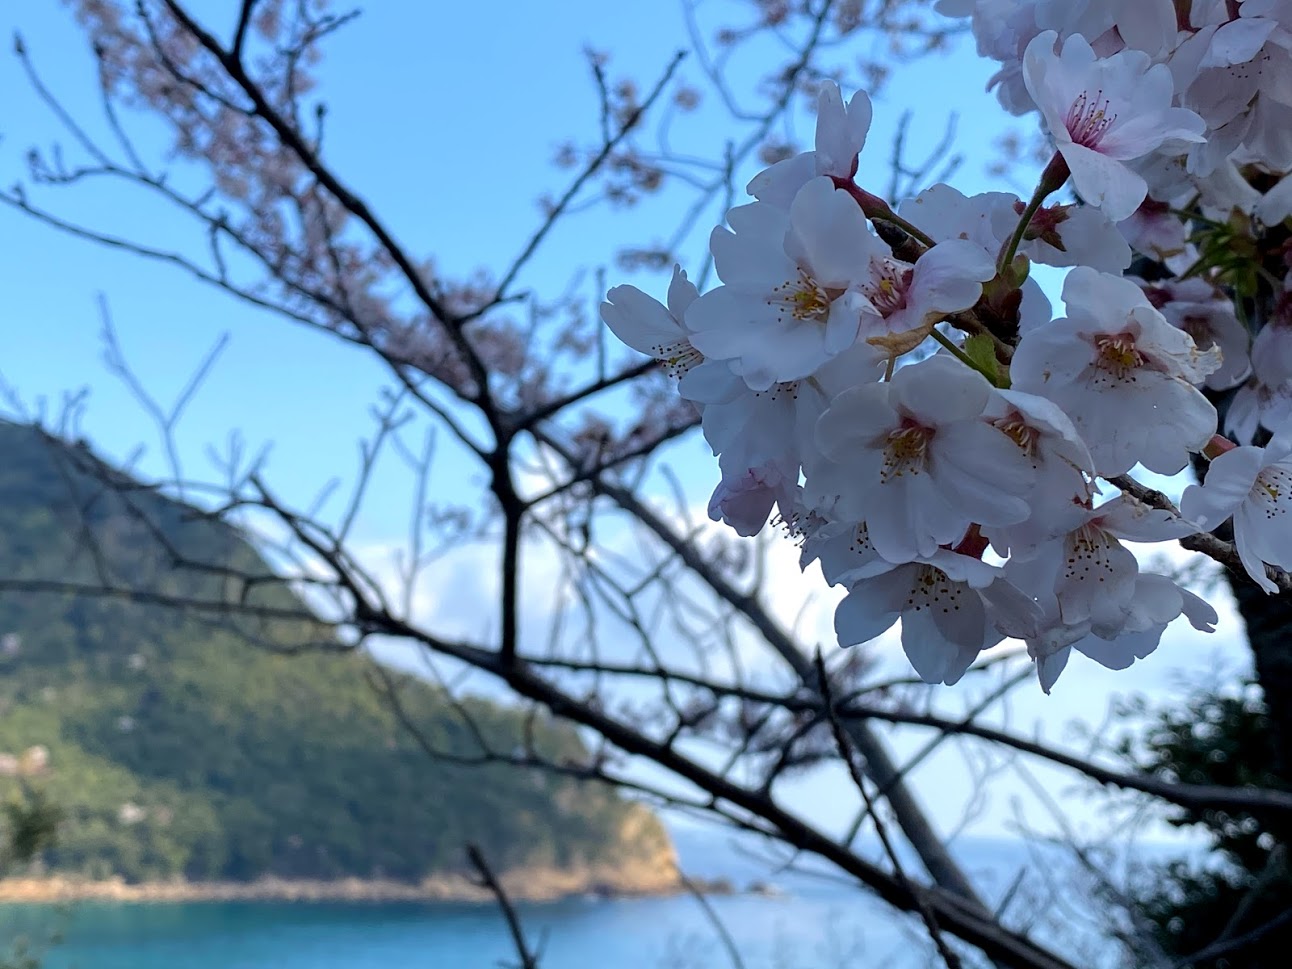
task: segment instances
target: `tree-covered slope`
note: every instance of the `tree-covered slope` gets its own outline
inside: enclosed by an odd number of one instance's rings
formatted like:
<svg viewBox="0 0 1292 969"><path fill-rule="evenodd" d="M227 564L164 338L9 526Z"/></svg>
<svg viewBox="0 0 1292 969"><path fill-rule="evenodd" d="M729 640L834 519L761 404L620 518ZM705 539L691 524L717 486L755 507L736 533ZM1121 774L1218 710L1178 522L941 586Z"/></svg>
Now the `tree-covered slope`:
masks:
<svg viewBox="0 0 1292 969"><path fill-rule="evenodd" d="M230 529L119 477L82 448L54 443L30 428L0 423L0 789L26 783L40 786L65 814L57 845L43 859L52 870L98 877L211 879L376 877L409 880L462 867L463 845L474 840L497 868L668 865L672 847L654 816L599 786L507 765L479 766L432 760L369 683L372 662L361 654L316 648L288 656L273 649L324 637L305 620L277 619L245 628L244 619L109 596L72 594L61 583L121 585L170 597L227 598L229 579L216 571L173 568L174 556L264 574L268 566ZM555 762L582 762L587 753L574 730L477 699L466 707L493 750L510 751L526 739ZM473 731L432 686L401 679L402 707L432 747L471 760L481 751ZM300 605L281 585L249 595L253 602L287 611Z"/></svg>

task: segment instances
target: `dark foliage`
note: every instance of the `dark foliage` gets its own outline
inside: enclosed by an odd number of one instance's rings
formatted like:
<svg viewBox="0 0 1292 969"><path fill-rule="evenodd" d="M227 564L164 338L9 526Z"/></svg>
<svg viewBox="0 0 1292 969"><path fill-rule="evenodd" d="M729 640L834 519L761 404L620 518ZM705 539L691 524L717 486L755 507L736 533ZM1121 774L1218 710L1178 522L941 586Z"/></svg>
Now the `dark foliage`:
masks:
<svg viewBox="0 0 1292 969"><path fill-rule="evenodd" d="M1176 860L1145 873L1135 899L1164 949L1193 969L1279 969L1288 965L1292 944L1292 873L1286 852L1291 834L1286 823L1254 815L1174 808L1170 823L1204 832L1211 848L1203 861ZM1274 731L1258 689L1249 683L1230 691L1199 690L1181 705L1151 711L1142 706L1128 712L1147 718L1144 733L1122 747L1143 769L1163 779L1193 783L1290 789L1289 779L1277 773Z"/></svg>

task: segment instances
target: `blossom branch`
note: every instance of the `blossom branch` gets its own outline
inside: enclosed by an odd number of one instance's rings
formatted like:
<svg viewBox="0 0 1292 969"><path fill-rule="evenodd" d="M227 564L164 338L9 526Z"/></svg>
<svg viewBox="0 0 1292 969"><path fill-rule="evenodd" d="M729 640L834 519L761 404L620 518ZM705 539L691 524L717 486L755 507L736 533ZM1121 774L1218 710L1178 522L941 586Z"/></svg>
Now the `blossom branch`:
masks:
<svg viewBox="0 0 1292 969"><path fill-rule="evenodd" d="M1244 575L1245 570L1235 545L1210 533L1203 532L1179 539L1179 544L1184 548L1201 553L1225 566L1236 576ZM1169 497L1157 490L1147 488L1125 474L1108 479L1112 484L1148 506L1167 512L1176 517L1180 516L1179 510ZM1292 576L1280 569L1265 565L1266 576L1282 592L1292 592Z"/></svg>

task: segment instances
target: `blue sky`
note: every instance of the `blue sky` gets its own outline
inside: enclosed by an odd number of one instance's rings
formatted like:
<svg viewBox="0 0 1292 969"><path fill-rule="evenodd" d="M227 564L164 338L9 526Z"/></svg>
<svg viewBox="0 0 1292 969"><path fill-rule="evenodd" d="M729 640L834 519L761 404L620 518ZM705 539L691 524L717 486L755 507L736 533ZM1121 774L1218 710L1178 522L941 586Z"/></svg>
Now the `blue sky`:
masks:
<svg viewBox="0 0 1292 969"><path fill-rule="evenodd" d="M557 144L593 140L599 108L583 50L587 45L613 53L609 72L652 81L686 35L679 4L638 2L610 5L582 0L553 5L375 4L331 41L320 78L329 109L326 153L334 169L363 195L411 253L433 257L449 275L465 274L478 266L501 266L519 251L539 220L538 197L561 191L570 176L551 165ZM274 442L274 482L289 496L307 495L346 466L336 461L370 430L365 411L383 377L360 353L304 332L199 285L181 272L69 238L6 210L0 212L0 232L14 242L0 274L10 325L0 371L28 402L89 386L88 436L111 454L123 455L154 437L146 419L102 365L97 298L105 294L127 355L146 386L165 402L179 392L191 370L222 333L231 336L224 357L184 421L182 443L201 472L200 448L238 428L251 442ZM579 268L608 263L617 240L665 236L676 222L676 203L618 212L591 210L559 227L521 282L549 293L563 288ZM92 132L106 133L97 108L92 60L69 14L58 4L30 4L6 10L7 26L20 30L47 83ZM988 67L962 56L952 66L929 61L892 87L895 104L879 111L873 136L877 170L883 172L899 105L921 104L914 138L940 135L947 111L995 108L981 91ZM144 196L90 187L34 195L85 221L187 251L202 240ZM24 81L15 57L0 57L0 88L7 100L0 131L0 179L14 180L29 146L69 140ZM698 151L718 155L728 135L702 116L680 127ZM214 1L195 5L210 27L227 34L232 4ZM970 120L962 128L980 159L987 140ZM156 129L146 121L131 124L146 145ZM389 524L373 520L364 523L378 538Z"/></svg>
<svg viewBox="0 0 1292 969"><path fill-rule="evenodd" d="M570 175L551 165L557 144L595 138L598 106L583 49L587 45L612 53L610 72L652 81L685 37L680 5L672 2L565 0L558 4L370 4L362 17L331 41L320 78L329 109L326 155L334 169L364 197L411 253L433 257L449 275L504 264L520 250L539 219L538 197L561 192ZM4 340L0 341L0 373L32 407L83 387L90 391L81 429L102 452L122 459L144 443L143 471L161 471L155 429L129 393L103 365L97 299L106 297L127 356L144 386L165 404L180 391L196 364L224 333L230 338L225 352L181 424L178 437L190 476L213 475L202 450L239 432L253 449L272 444L267 478L287 500L304 506L333 478L351 479L385 374L361 353L205 288L181 272L61 235L7 209L0 209L0 232L7 256L0 264ZM862 172L883 173L900 110L915 107L914 141L929 143L940 135L948 112L960 112L960 146L968 157L954 183L965 192L1028 186L990 182L983 173L995 137L1009 123L982 88L993 69L962 43L952 54L901 70L880 99ZM1072 716L1098 722L1110 692L1143 689L1161 695L1181 672L1208 676L1218 661L1235 668L1246 662L1233 620L1214 638L1172 633L1157 655L1126 673L1113 674L1074 660L1052 699L1026 690L1013 719L1058 740ZM674 198L624 213L590 210L567 221L531 265L521 282L550 293L564 288L579 268L607 264L618 239L668 235L678 216ZM0 25L22 31L33 60L71 111L101 133L92 63L84 39L60 4L6 5ZM65 213L166 246L191 247L194 239L172 215L133 195L90 187L33 194ZM0 56L0 178L8 185L19 175L27 147L66 139L27 85L13 55ZM407 476L388 466L377 480L378 496L359 523L359 538L373 546L400 541L407 527ZM688 150L715 154L728 136L704 110L678 130ZM701 504L717 472L698 442L681 449L683 478ZM434 486L445 497L468 499L480 471L451 460L436 467ZM453 594L438 597L438 613L488 591L460 569L442 578ZM223 36L232 29L234 3L207 0L192 6ZM970 782L954 756L935 762L932 773L967 798ZM831 777L804 788L803 798L829 813L842 779ZM1009 829L1008 787L980 823L987 834ZM158 144L155 127L132 118L142 143ZM655 277L636 281L662 295L666 279ZM791 592L782 605L791 617L799 605ZM958 808L946 806L939 819L950 825ZM710 1L705 10L739 9Z"/></svg>

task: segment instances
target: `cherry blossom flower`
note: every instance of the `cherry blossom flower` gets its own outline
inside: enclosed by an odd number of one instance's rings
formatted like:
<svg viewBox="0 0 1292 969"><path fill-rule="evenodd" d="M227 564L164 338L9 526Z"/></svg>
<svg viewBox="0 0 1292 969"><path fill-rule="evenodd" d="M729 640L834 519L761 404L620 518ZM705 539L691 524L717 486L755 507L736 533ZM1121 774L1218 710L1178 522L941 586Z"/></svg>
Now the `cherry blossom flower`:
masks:
<svg viewBox="0 0 1292 969"><path fill-rule="evenodd" d="M871 254L867 277L857 285L864 300L862 304L861 337L869 342L896 355L910 350L928 336L934 325L953 313L972 307L981 295L983 283L996 275L995 260L979 246L964 240L952 239L937 244L921 255L913 265L887 256Z"/></svg>
<svg viewBox="0 0 1292 969"><path fill-rule="evenodd" d="M869 539L869 530L865 522L844 521L836 522L821 520L820 525L804 537L799 565L804 569L814 561L819 561L823 576L830 585L848 585L856 580L875 576L891 569L891 565L880 556Z"/></svg>
<svg viewBox="0 0 1292 969"><path fill-rule="evenodd" d="M1103 271L1119 273L1129 265L1132 253L1115 225L1093 206L1054 205L1041 208L1031 219L1019 251L1035 262L1060 267L1084 265ZM900 204L899 214L918 225L924 232L937 241L959 238L975 242L994 257L1013 232L1025 206L1017 196L1003 192L989 192L967 197L951 186L938 183Z"/></svg>
<svg viewBox="0 0 1292 969"><path fill-rule="evenodd" d="M1151 65L1147 53L1128 49L1099 59L1088 41L1080 35L1069 36L1056 54L1057 33L1045 30L1029 43L1023 57L1023 77L1065 162L1070 169L1077 190L1085 201L1102 209L1107 218L1116 222L1131 215L1147 195L1147 182L1125 163L1148 155L1168 141L1202 142L1205 122L1190 110L1172 106L1175 85L1166 65Z"/></svg>
<svg viewBox="0 0 1292 969"><path fill-rule="evenodd" d="M1257 376L1253 376L1237 391L1230 403L1225 422L1226 431L1238 442L1250 444L1263 427L1266 431L1292 421L1292 383L1286 382L1274 385L1264 384Z"/></svg>
<svg viewBox="0 0 1292 969"><path fill-rule="evenodd" d="M1255 215L1265 226L1277 226L1292 216L1292 178L1285 174L1275 186L1266 191L1256 206Z"/></svg>
<svg viewBox="0 0 1292 969"><path fill-rule="evenodd" d="M1131 247L1136 251L1161 262L1173 271L1183 272L1197 259L1196 252L1188 241L1189 229L1183 220L1171 213L1169 204L1147 197L1132 215L1118 223L1117 227Z"/></svg>
<svg viewBox="0 0 1292 969"><path fill-rule="evenodd" d="M971 242L981 247L993 261L1002 244L1013 230L1018 218L1014 207L1019 200L1013 194L994 192L967 197L951 186L939 183L901 204L899 213L917 225L928 236L940 244L954 239ZM1029 277L1023 281L1017 313L1020 333L1051 320L1050 302L1035 279ZM1025 245L1022 251L1026 254L1036 255Z"/></svg>
<svg viewBox="0 0 1292 969"><path fill-rule="evenodd" d="M858 156L865 144L872 118L872 105L865 91L857 91L845 106L839 86L831 80L822 85L818 96L815 150L802 153L776 163L753 178L747 186L747 192L760 201L788 211L797 193L812 179L819 176L828 176L850 181L857 172Z"/></svg>
<svg viewBox="0 0 1292 969"><path fill-rule="evenodd" d="M835 612L835 626L840 644L846 646L873 640L901 619L901 642L912 667L925 682L953 684L961 678L982 650L998 643L1008 635L1026 636L1036 628L1037 610L1030 600L1010 588L1000 577L1000 570L973 557L939 549L915 562L888 566L886 571L854 581Z"/></svg>
<svg viewBox="0 0 1292 969"><path fill-rule="evenodd" d="M862 300L853 287L863 281L870 254L880 255L888 248L870 232L864 215L849 194L836 190L829 177L814 178L796 196L788 214L760 201L733 209L727 214L731 230L716 228L710 241L716 268L725 285L703 295L690 306L686 321L693 345L709 358L728 360L753 390L766 390L776 383L804 379L858 340Z"/></svg>
<svg viewBox="0 0 1292 969"><path fill-rule="evenodd" d="M1056 267L1086 266L1102 272L1119 273L1129 266L1132 256L1129 244L1103 211L1092 206L1064 204L1042 207L1032 216L1019 251L1035 262ZM1023 202L1015 202L1013 219L1001 212L997 214L998 223L1004 217L1002 241L1023 212Z"/></svg>
<svg viewBox="0 0 1292 969"><path fill-rule="evenodd" d="M1181 42L1171 59L1171 68L1186 105L1204 118L1208 128L1206 140L1189 153L1189 170L1201 175L1209 174L1242 146L1281 171L1292 165L1292 139L1287 130L1292 114L1292 34L1287 27L1292 21L1292 5L1285 0L1245 0L1234 15L1222 8Z"/></svg>
<svg viewBox="0 0 1292 969"><path fill-rule="evenodd" d="M1196 522L1204 530L1214 529L1232 516L1235 542L1240 559L1248 575L1268 593L1277 593L1278 587L1266 574L1265 563L1286 570L1292 569L1292 427L1275 435L1266 447L1241 446L1225 452L1212 460L1202 485L1193 485L1185 490L1181 503L1182 514Z"/></svg>
<svg viewBox="0 0 1292 969"><path fill-rule="evenodd" d="M936 9L946 16L972 16L972 26L980 55L1003 63L1002 69L988 81L988 90L995 89L1001 105L1014 114L1022 114L1031 109L1033 104L1022 81L1019 59L1028 42L1040 29L1036 23L1036 0L937 0Z"/></svg>
<svg viewBox="0 0 1292 969"><path fill-rule="evenodd" d="M709 241L721 285L701 297L677 269L666 307L627 285L612 290L601 314L623 341L665 363L683 399L696 407L721 473L708 512L744 537L761 532L771 517L801 544L801 567L817 561L827 582L847 590L834 618L841 645L871 640L901 621L903 649L921 678L932 683L956 683L983 650L1009 636L1024 640L1047 693L1075 651L1111 669L1123 669L1155 651L1167 626L1182 615L1197 629L1212 631L1216 611L1165 576L1142 572L1128 543L1172 541L1233 519L1237 551L1252 578L1272 592L1266 567L1292 568L1292 298L1285 294L1252 332L1236 312L1247 250L1292 210L1292 0L1143 0L938 0L939 11L972 18L980 50L1003 64L992 85L1019 112L1037 107L1058 148L1039 192L1051 191L1070 175L1083 204L1037 204L1020 232L1024 202L1006 191L967 196L938 184L892 209L854 182L872 117L866 94L847 102L833 83L820 91L815 149L777 164L749 182L757 202L732 209ZM1098 505L1096 482L1136 467L1173 475L1213 441L1218 416L1199 387L1233 393L1226 424L1241 443L1263 427L1280 430L1267 448L1239 447L1216 458L1204 483L1185 492L1182 515L1148 506L1126 493ZM1065 315L1057 319L1028 265L1072 267L1063 285ZM926 354L936 325L945 321L994 338ZM1123 276L1134 248L1168 271L1152 283ZM1261 281L1283 272L1270 248ZM1223 248L1230 232L1245 236L1231 255ZM998 272L997 261L1015 245L1018 258ZM880 220L908 233L898 242Z"/></svg>
<svg viewBox="0 0 1292 969"><path fill-rule="evenodd" d="M837 391L880 376L881 357L864 344L859 344L827 363L811 381L781 382L764 391L751 391L744 380L719 364L707 362L689 372L686 379L695 377L689 387L680 386L700 408L703 433L718 459L722 477L710 498L709 513L713 520L726 522L744 537L760 532L775 505L787 519L800 503L798 485L800 467L811 444L816 423Z"/></svg>
<svg viewBox="0 0 1292 969"><path fill-rule="evenodd" d="M667 298L667 307L634 286L622 285L610 289L600 309L601 318L618 338L628 346L659 361L670 375L679 377L703 361L703 357L690 342L690 335L683 322L685 311L698 296L698 292L679 265L675 267Z"/></svg>
<svg viewBox="0 0 1292 969"><path fill-rule="evenodd" d="M780 465L773 461L756 467L747 468L743 475L733 479L723 478L715 489L709 502L708 511L711 520L724 522L743 537L751 537L761 531L775 506L787 507L792 506L798 483L784 474Z"/></svg>
<svg viewBox="0 0 1292 969"><path fill-rule="evenodd" d="M1198 631L1212 633L1219 618L1214 608L1204 600L1178 585L1167 577L1152 573L1142 573L1135 577L1131 606L1122 629L1113 636L1105 637L1084 631L1086 624L1063 628L1056 638L1054 630L1027 640L1029 653L1035 661L1040 685L1048 695L1066 665L1074 649L1108 669L1119 670L1129 668L1136 660L1144 659L1156 650L1168 625L1181 615Z"/></svg>
<svg viewBox="0 0 1292 969"><path fill-rule="evenodd" d="M1085 521L1061 538L1032 550L1017 551L1005 567L1006 578L1015 586L1035 599L1041 615L1036 633L1025 637L1043 689L1048 693L1074 649L1110 669L1123 669L1154 651L1165 627L1183 613L1195 627L1210 632L1218 618L1211 607L1164 576L1140 572L1136 558L1122 541L1155 542L1179 538L1197 531L1195 523L1172 513L1150 507L1126 494L1088 512Z"/></svg>
<svg viewBox="0 0 1292 969"><path fill-rule="evenodd" d="M754 391L725 365L709 361L690 371L678 389L700 408L702 432L718 459L723 481L715 492L710 509L725 507L739 496L749 497L754 483L773 484L779 479L795 484L806 453L813 449L815 425L835 393L867 380L878 380L882 358L865 344L859 344L827 363L811 381L784 381L762 391Z"/></svg>
<svg viewBox="0 0 1292 969"><path fill-rule="evenodd" d="M992 395L983 416L1015 443L1036 474L1034 484L1027 498L1030 514L1024 522L981 530L999 555L1008 555L1012 546L1033 547L1075 527L1086 520L1092 497L1093 464L1087 447L1066 415L1050 400L1013 390L1003 390Z"/></svg>
<svg viewBox="0 0 1292 969"><path fill-rule="evenodd" d="M1013 583L1045 605L1052 600L1058 607L1052 612L1058 623L1110 639L1123 631L1132 609L1139 566L1134 554L1122 544L1123 540L1156 542L1182 537L1196 531L1196 525L1170 513L1151 508L1125 494L1085 513L1083 520L1063 536L1030 549L1016 547L1004 571Z"/></svg>
<svg viewBox="0 0 1292 969"><path fill-rule="evenodd" d="M1213 390L1226 390L1234 387L1245 380L1251 369L1249 354L1250 336L1246 326L1237 318L1232 300L1204 279L1194 277L1178 281L1168 280L1159 285L1145 287L1149 298L1169 322L1188 333L1200 350L1207 350L1214 346L1221 351L1221 365L1205 377L1204 385Z"/></svg>
<svg viewBox="0 0 1292 969"><path fill-rule="evenodd" d="M1024 521L1030 512L1024 498L1035 478L1034 467L1006 433L981 418L994 389L978 374L948 356L938 355L897 370L891 381L854 387L835 396L816 426L816 442L825 460L805 464L808 497L835 519L867 520L873 547L889 562L903 562L933 554L937 547L958 542L971 523L999 525Z"/></svg>
<svg viewBox="0 0 1292 969"><path fill-rule="evenodd" d="M917 225L926 235L939 242L951 239L962 239L976 243L993 256L1013 228L1012 223L1003 235L999 230L1001 213L1012 212L1018 196L1004 192L988 192L968 197L952 186L942 183L938 183L901 202L897 210L901 216Z"/></svg>
<svg viewBox="0 0 1292 969"><path fill-rule="evenodd" d="M1240 443L1251 444L1260 426L1273 431L1292 421L1292 320L1288 319L1292 298L1285 294L1272 317L1253 339L1251 351L1252 377L1235 393L1226 416L1226 429Z"/></svg>
<svg viewBox="0 0 1292 969"><path fill-rule="evenodd" d="M1221 365L1218 349L1199 350L1185 332L1172 326L1149 302L1142 290L1129 280L1079 267L1070 272L1062 289L1068 316L1023 334L1010 369L1014 388L1056 402L1069 417L1089 447L1097 471L1104 476L1125 473L1138 462L1152 470L1171 475L1185 468L1190 452L1200 451L1216 431L1216 409L1193 387Z"/></svg>
<svg viewBox="0 0 1292 969"><path fill-rule="evenodd" d="M774 385L764 391L751 391L740 378L729 374L731 392L714 395L719 399L702 405L702 430L719 462L729 490L738 490L751 470L775 466L784 478L796 481L803 456L803 443L810 440L816 422L827 406L827 399L818 388L807 382L787 382ZM768 471L762 470L758 474L766 478Z"/></svg>
<svg viewBox="0 0 1292 969"><path fill-rule="evenodd" d="M1060 40L1077 34L1087 39L1100 56L1108 56L1130 47L1148 53L1155 60L1166 58L1177 42L1177 20L1174 0L1078 0L938 0L937 9L948 16L972 16L972 27L980 55L1002 62L1001 70L989 81L988 88L995 89L1001 105L1014 114L1023 114L1037 106L1025 82L1023 61L1027 45L1042 31L1053 31Z"/></svg>

